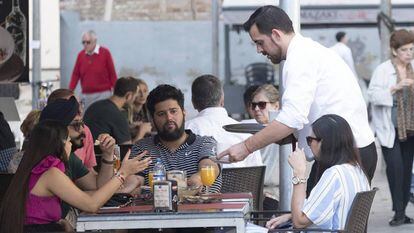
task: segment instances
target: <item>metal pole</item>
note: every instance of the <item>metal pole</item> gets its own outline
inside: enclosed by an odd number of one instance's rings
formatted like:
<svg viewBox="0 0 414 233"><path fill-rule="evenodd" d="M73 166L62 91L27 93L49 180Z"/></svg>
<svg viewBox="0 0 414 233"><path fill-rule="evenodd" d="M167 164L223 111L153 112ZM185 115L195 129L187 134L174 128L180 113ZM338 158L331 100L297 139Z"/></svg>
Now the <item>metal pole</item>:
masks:
<svg viewBox="0 0 414 233"><path fill-rule="evenodd" d="M227 84L228 86L231 82L231 70L230 51L230 38L229 40L230 34L230 25L227 24L224 26L225 30L224 38L225 56L225 77L224 82L225 86Z"/></svg>
<svg viewBox="0 0 414 233"><path fill-rule="evenodd" d="M212 3L212 74L216 76L219 76L219 25L219 5L218 0L213 0Z"/></svg>
<svg viewBox="0 0 414 233"><path fill-rule="evenodd" d="M281 145L279 151L279 176L280 174L279 192L280 198L279 203L279 211L290 211L291 207L292 187L291 179L292 175L292 170L288 162L288 158L292 151L292 147L290 143L286 145ZM289 16L292 21L294 30L296 33L300 33L300 4L299 0L279 0L280 8L284 10ZM284 91L282 74L283 68L283 61L279 67L279 92L282 97Z"/></svg>
<svg viewBox="0 0 414 233"><path fill-rule="evenodd" d="M40 0L33 0L33 44L37 44L39 46L33 46L32 71L32 108L36 110L38 106L39 92L41 76L41 59L40 30Z"/></svg>
<svg viewBox="0 0 414 233"><path fill-rule="evenodd" d="M381 62L383 62L389 59L390 58L389 43L390 35L391 33L389 29L385 24L383 20L381 20L380 23L380 30L381 50ZM392 18L391 8L391 0L381 0L380 12L381 11L382 12L390 18Z"/></svg>

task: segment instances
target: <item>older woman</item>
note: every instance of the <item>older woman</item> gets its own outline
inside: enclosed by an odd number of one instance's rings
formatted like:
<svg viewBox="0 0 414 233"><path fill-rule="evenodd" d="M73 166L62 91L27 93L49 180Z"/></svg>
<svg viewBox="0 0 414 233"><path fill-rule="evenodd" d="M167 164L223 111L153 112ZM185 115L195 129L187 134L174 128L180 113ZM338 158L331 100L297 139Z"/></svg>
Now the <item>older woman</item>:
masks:
<svg viewBox="0 0 414 233"><path fill-rule="evenodd" d="M378 66L374 72L368 90L369 101L372 103L372 120L377 137L381 145L382 152L387 166L386 172L392 197L394 216L389 223L392 226L396 226L406 223L413 223L413 220L405 215L405 210L408 203L410 194L411 172L413 162L414 148L414 79L413 67L414 34L406 30L402 29L394 32L390 38L390 45L392 54L391 58Z"/></svg>
<svg viewBox="0 0 414 233"><path fill-rule="evenodd" d="M277 186L279 183L278 167L279 155L279 146L276 144L271 144L261 149L260 151L262 158L262 160L266 167L264 186L264 202L263 208L266 210L277 209L278 205L277 201L278 197L278 190ZM279 92L274 86L269 84L265 84L257 88L252 95L252 99L250 105L251 110L254 117L258 123L265 124L269 124L269 111L277 111L279 107Z"/></svg>
<svg viewBox="0 0 414 233"><path fill-rule="evenodd" d="M369 190L369 183L366 175L361 167L361 161L350 126L345 119L337 115L329 114L321 117L312 124L312 132L306 139L308 144L312 151L316 160L322 164L327 168L319 178L317 184L312 190L308 199L306 199L306 159L303 149L296 149L289 158L289 163L293 171L293 189L291 205L291 214L286 214L270 220L266 224L268 228L274 228L291 219L295 228L306 228L315 225L319 228L335 230L343 229L345 225L347 216L356 193Z"/></svg>

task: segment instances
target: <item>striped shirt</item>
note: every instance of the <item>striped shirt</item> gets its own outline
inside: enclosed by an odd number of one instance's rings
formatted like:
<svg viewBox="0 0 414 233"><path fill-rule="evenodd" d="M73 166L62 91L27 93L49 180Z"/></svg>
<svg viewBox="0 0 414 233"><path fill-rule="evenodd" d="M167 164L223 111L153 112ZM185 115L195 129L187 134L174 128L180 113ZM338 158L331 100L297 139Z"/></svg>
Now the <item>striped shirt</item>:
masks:
<svg viewBox="0 0 414 233"><path fill-rule="evenodd" d="M370 188L368 181L364 173L359 166L354 166L350 164L343 164L339 165L336 165L326 170L323 174L320 180L312 190L308 199L306 199L302 210L305 215L312 221L314 225L319 228L336 230L340 229L344 229L348 214L355 196L357 192L368 191Z"/></svg>
<svg viewBox="0 0 414 233"><path fill-rule="evenodd" d="M199 171L199 164L201 160L206 159L210 156L215 156L215 152L216 142L214 138L205 136L200 136L193 133L189 130L186 130L188 137L184 144L178 147L178 149L174 151L170 151L170 149L163 145L157 136L153 136L145 138L137 142L131 149L131 158L146 150L149 152L145 157L151 157L152 162L149 166L149 168L139 174L141 176L145 178L145 185L148 185L148 172L153 170L157 158L161 158L161 161L167 171L174 170L181 170L186 171L187 177L188 178ZM220 173L216 180L209 190L214 193L220 191L222 183L221 172Z"/></svg>

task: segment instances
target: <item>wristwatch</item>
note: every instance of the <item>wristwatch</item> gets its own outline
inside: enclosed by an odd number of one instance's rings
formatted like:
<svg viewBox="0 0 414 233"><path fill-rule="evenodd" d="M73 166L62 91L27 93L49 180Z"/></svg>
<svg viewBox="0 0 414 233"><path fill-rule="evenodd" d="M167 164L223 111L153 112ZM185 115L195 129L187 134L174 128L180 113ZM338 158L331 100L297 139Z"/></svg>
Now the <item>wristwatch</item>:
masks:
<svg viewBox="0 0 414 233"><path fill-rule="evenodd" d="M303 179L296 176L293 176L292 179L292 184L295 185L303 183L306 183L307 182L307 178L303 178Z"/></svg>

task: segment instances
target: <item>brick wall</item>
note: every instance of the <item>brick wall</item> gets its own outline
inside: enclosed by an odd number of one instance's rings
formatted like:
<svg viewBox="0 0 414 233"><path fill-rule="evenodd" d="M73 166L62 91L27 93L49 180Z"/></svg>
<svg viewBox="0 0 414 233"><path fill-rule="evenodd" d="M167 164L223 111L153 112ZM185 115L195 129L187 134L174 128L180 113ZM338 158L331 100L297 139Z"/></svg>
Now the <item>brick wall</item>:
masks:
<svg viewBox="0 0 414 233"><path fill-rule="evenodd" d="M207 20L211 19L211 4L212 0L113 0L111 20L115 21L119 20L124 21L140 21L179 20ZM60 10L71 10L79 12L82 20L102 20L104 16L106 0L60 0ZM222 0L218 1L221 5Z"/></svg>

